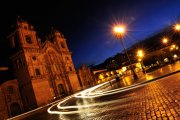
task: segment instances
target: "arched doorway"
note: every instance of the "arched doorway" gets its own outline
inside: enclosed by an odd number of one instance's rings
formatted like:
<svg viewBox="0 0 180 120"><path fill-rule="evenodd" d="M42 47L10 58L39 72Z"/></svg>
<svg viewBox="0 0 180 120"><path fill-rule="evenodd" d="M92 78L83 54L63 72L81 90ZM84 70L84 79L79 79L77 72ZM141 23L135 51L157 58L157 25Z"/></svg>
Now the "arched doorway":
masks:
<svg viewBox="0 0 180 120"><path fill-rule="evenodd" d="M17 102L13 103L12 103L10 107L11 112L11 116L15 116L21 114L22 113L19 103L15 103Z"/></svg>
<svg viewBox="0 0 180 120"><path fill-rule="evenodd" d="M65 90L63 84L58 84L58 88L60 96L65 96Z"/></svg>

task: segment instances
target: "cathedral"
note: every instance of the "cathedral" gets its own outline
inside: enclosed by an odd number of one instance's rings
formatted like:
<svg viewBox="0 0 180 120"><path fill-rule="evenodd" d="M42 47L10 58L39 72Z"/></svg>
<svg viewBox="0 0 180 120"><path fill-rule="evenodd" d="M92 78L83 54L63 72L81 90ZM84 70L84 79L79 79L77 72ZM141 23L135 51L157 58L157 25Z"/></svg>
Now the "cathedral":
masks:
<svg viewBox="0 0 180 120"><path fill-rule="evenodd" d="M13 72L14 76L16 80L10 80L17 84L19 92L19 98L21 98L20 107L24 106L22 111L27 111L38 107L46 104L52 101L57 98L61 98L68 95L80 90L79 80L78 79L71 55L73 54L69 50L66 41L66 39L62 33L57 30L52 29L50 34L46 37L45 41L38 38L33 26L26 21L18 19L13 32L8 37L10 41L12 51L10 57L11 62L12 60Z"/></svg>

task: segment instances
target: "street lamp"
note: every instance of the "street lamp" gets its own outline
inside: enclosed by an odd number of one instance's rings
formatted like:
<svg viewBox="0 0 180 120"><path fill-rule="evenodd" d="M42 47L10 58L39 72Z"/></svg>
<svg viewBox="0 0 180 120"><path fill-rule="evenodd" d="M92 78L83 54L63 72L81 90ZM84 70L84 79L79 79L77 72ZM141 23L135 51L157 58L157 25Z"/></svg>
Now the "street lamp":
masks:
<svg viewBox="0 0 180 120"><path fill-rule="evenodd" d="M162 40L162 43L167 44L168 42L168 38L164 37Z"/></svg>
<svg viewBox="0 0 180 120"><path fill-rule="evenodd" d="M180 24L178 23L174 25L174 29L177 31L180 31Z"/></svg>
<svg viewBox="0 0 180 120"><path fill-rule="evenodd" d="M129 56L123 42L123 38L126 31L126 29L124 25L116 25L118 26L114 26L113 31L114 36L119 40L120 40L121 45L122 45L125 52L127 56L128 60L130 64L130 68L133 74L133 76L135 80L139 78L138 77L135 72L132 66L132 64Z"/></svg>
<svg viewBox="0 0 180 120"><path fill-rule="evenodd" d="M142 50L138 50L137 53L138 60L141 65L142 70L144 74L146 73L144 68L142 64L143 64L142 61L142 60L144 56L144 52Z"/></svg>
<svg viewBox="0 0 180 120"><path fill-rule="evenodd" d="M142 50L138 50L137 55L139 58L143 58L144 56L144 52Z"/></svg>

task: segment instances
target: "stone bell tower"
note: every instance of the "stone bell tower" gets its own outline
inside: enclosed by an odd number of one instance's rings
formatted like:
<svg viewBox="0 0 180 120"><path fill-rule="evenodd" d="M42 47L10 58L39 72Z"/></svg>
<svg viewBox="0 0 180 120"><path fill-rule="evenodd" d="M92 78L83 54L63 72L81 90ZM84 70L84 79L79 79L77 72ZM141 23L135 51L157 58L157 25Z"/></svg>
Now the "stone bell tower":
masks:
<svg viewBox="0 0 180 120"><path fill-rule="evenodd" d="M40 51L41 51L39 46L38 41L36 34L36 32L33 27L33 26L28 23L28 22L21 20L17 20L17 25L16 23L15 31L10 35L11 45L13 51L11 57L13 64L14 73L19 83L20 92L21 94L24 107L27 110L32 109L38 106L48 103L48 101L52 100L52 95L51 95L49 83L45 74L43 65L42 60L42 55Z"/></svg>
<svg viewBox="0 0 180 120"><path fill-rule="evenodd" d="M78 79L71 55L73 54L69 50L67 45L66 40L63 35L63 34L56 30L53 30L49 36L48 36L44 42L41 42L37 37L36 32L33 26L27 22L22 20L18 20L14 31L9 37L11 42L12 52L11 59L13 63L14 74L18 81L24 107L28 110L32 108L46 104L53 100L55 98L60 98L77 91L81 88L80 87Z"/></svg>
<svg viewBox="0 0 180 120"><path fill-rule="evenodd" d="M62 66L64 70L63 69L64 73L65 77L66 75L66 81L70 81L67 84L69 85L69 89L71 91L69 91L70 93L78 91L80 88L79 80L78 79L74 65L72 59L72 52L70 51L69 50L66 39L62 33L61 33L57 30L53 29L51 33L52 39L53 37L54 45L56 45L59 50L59 54L61 55L61 62L62 62L64 66Z"/></svg>

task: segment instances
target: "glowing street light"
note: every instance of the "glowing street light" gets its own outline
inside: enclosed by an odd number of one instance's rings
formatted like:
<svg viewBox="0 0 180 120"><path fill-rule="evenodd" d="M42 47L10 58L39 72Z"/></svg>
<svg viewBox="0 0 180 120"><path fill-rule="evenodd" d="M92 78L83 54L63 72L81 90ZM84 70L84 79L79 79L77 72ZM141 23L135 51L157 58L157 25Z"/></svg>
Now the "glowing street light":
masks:
<svg viewBox="0 0 180 120"><path fill-rule="evenodd" d="M176 24L175 24L174 28L176 31L180 31L180 24L178 23Z"/></svg>
<svg viewBox="0 0 180 120"><path fill-rule="evenodd" d="M114 28L114 32L117 33L121 34L125 33L125 27L123 26L115 26Z"/></svg>
<svg viewBox="0 0 180 120"><path fill-rule="evenodd" d="M130 64L130 68L133 74L134 79L138 79L138 77L135 72L132 66L132 64L130 58L124 45L123 40L124 35L126 32L126 27L123 25L116 25L115 27L114 25L113 32L114 36L119 40L120 40L121 43L127 56L128 60Z"/></svg>
<svg viewBox="0 0 180 120"><path fill-rule="evenodd" d="M168 39L167 38L163 38L162 41L165 45L166 44L168 43Z"/></svg>
<svg viewBox="0 0 180 120"><path fill-rule="evenodd" d="M176 58L178 57L177 54L174 54L173 57Z"/></svg>
<svg viewBox="0 0 180 120"><path fill-rule="evenodd" d="M142 50L138 50L137 55L139 58L143 58L144 56L144 54Z"/></svg>
<svg viewBox="0 0 180 120"><path fill-rule="evenodd" d="M174 43L172 46L173 50L176 46Z"/></svg>
<svg viewBox="0 0 180 120"><path fill-rule="evenodd" d="M122 39L125 33L126 32L125 27L124 25L116 25L118 26L114 26L113 31L114 35L119 39Z"/></svg>
<svg viewBox="0 0 180 120"><path fill-rule="evenodd" d="M174 44L172 45L171 45L170 49L171 51L175 49L176 48L178 47Z"/></svg>
<svg viewBox="0 0 180 120"><path fill-rule="evenodd" d="M138 61L141 62L143 60L140 58L138 58Z"/></svg>

